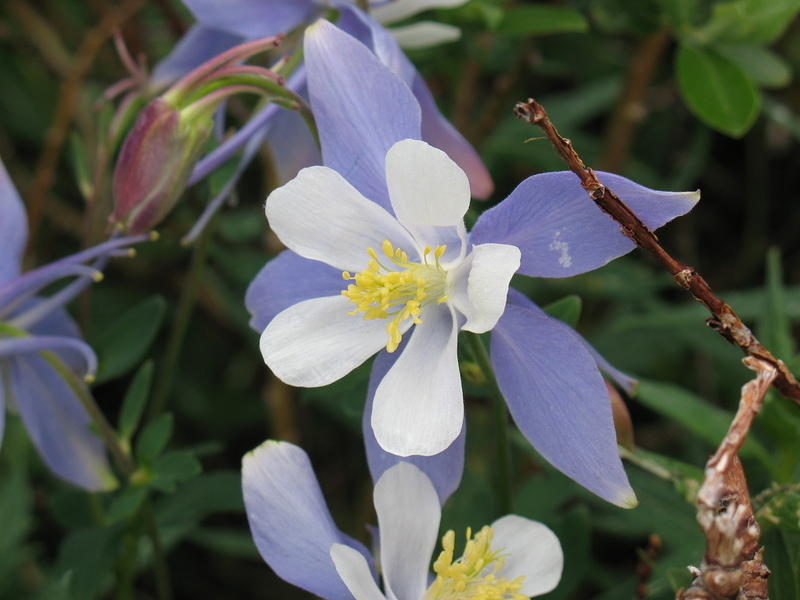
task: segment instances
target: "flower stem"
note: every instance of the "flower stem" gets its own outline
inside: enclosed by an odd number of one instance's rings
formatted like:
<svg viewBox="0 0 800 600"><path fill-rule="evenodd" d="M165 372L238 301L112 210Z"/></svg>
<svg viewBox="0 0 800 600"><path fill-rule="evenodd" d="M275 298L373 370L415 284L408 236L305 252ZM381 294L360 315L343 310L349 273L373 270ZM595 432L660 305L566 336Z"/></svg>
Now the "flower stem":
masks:
<svg viewBox="0 0 800 600"><path fill-rule="evenodd" d="M136 465L130 455L120 444L118 434L108 421L92 397L78 379L76 375L54 354L50 352L42 352L41 356L62 376L74 392L89 415L120 470L129 478L136 470ZM165 555L150 500L145 500L142 510L148 535L153 546L154 562L154 571L159 600L171 600L172 596L170 580Z"/></svg>
<svg viewBox="0 0 800 600"><path fill-rule="evenodd" d="M191 315L193 311L204 269L207 255L208 247L214 226L213 218L200 236L193 250L189 272L182 290L177 310L170 333L164 357L163 366L156 384L151 405L148 412L149 420L161 413L165 406L167 398L171 390L178 362Z"/></svg>
<svg viewBox="0 0 800 600"><path fill-rule="evenodd" d="M495 436L496 458L495 466L496 482L495 490L500 514L512 513L511 458L506 403L496 379L487 350L483 343L479 334L468 332L467 335L473 356L487 379L487 384L492 396Z"/></svg>
<svg viewBox="0 0 800 600"><path fill-rule="evenodd" d="M169 571L167 566L166 557L154 513L152 502L148 498L142 508L145 528L153 546L154 560L154 565L153 570L155 577L158 596L160 600L172 600L172 591Z"/></svg>

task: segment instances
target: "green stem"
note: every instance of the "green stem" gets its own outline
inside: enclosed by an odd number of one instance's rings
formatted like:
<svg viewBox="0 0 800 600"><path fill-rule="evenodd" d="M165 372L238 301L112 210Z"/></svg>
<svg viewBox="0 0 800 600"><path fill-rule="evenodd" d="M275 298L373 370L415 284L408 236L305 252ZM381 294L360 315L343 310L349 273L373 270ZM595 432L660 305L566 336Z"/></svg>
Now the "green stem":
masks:
<svg viewBox="0 0 800 600"><path fill-rule="evenodd" d="M54 354L49 352L41 352L42 356L65 380L77 396L89 415L115 461L126 477L130 477L136 470L136 465L130 456L120 444L118 433L109 423L84 385L79 381L77 376ZM171 600L172 595L168 570L166 564L166 560L153 512L152 506L148 499L143 507L146 529L154 550L154 570L158 592L159 600Z"/></svg>
<svg viewBox="0 0 800 600"><path fill-rule="evenodd" d="M194 247L189 271L179 302L168 340L163 365L153 395L153 400L147 413L150 420L162 412L171 389L189 322L193 311L199 286L202 279L209 244L214 227L215 219L212 219L199 238L197 243Z"/></svg>
<svg viewBox="0 0 800 600"><path fill-rule="evenodd" d="M158 596L160 600L172 600L172 591L169 571L166 560L166 555L161 540L152 504L148 499L142 508L145 525L149 537L153 546L154 558L154 571Z"/></svg>
<svg viewBox="0 0 800 600"><path fill-rule="evenodd" d="M135 464L128 453L124 450L119 441L119 437L116 431L106 418L86 388L75 373L70 370L56 355L50 352L42 352L41 355L59 374L67 383L91 418L97 430L121 472L127 477L131 475L136 469Z"/></svg>
<svg viewBox="0 0 800 600"><path fill-rule="evenodd" d="M487 384L492 396L495 435L496 457L496 493L501 514L507 514L512 512L511 458L506 403L495 377L489 356L479 334L467 332L467 336L473 356L487 379Z"/></svg>

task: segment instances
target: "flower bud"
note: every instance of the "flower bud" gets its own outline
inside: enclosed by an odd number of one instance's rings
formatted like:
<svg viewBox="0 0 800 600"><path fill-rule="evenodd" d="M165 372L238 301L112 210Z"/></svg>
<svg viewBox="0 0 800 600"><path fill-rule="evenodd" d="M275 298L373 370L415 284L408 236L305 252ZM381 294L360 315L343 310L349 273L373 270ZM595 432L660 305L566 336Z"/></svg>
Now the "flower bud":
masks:
<svg viewBox="0 0 800 600"><path fill-rule="evenodd" d="M142 111L124 143L115 168L113 182L114 209L112 220L117 226L134 234L149 230L156 226L174 206L185 188L188 179L204 144L212 131L213 123L211 115L206 112L179 111L162 98L156 98Z"/></svg>
<svg viewBox="0 0 800 600"><path fill-rule="evenodd" d="M632 451L635 447L633 426L629 411L625 402L617 390L610 384L606 381L606 386L608 390L611 405L614 424L618 444Z"/></svg>

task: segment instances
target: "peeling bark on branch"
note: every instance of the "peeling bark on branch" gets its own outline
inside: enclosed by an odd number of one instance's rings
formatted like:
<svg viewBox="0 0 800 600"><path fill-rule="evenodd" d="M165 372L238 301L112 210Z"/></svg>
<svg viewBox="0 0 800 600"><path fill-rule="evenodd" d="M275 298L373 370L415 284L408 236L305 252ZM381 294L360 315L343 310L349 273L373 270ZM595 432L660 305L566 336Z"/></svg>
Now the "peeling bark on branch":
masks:
<svg viewBox="0 0 800 600"><path fill-rule="evenodd" d="M739 409L716 453L707 461L704 481L698 493L697 519L706 537L706 552L700 568L688 567L695 578L689 588L678 592L676 600L768 600L768 577L770 573L763 559L764 550L759 543L760 529L754 515L743 469L737 453L743 444L751 425L763 402L763 398L776 376L776 371L771 364L747 356L743 361L745 365L757 372L757 377L743 386Z"/></svg>
<svg viewBox="0 0 800 600"><path fill-rule="evenodd" d="M620 225L621 231L639 247L649 252L668 270L677 283L707 308L712 315L705 323L749 356L769 364L777 372L773 384L783 395L800 404L800 385L788 368L767 349L744 324L732 308L715 294L704 278L693 268L682 263L674 258L661 247L656 236L620 199L615 193L600 182L591 168L587 168L572 146L571 141L561 136L549 118L543 106L532 98L525 102L518 102L513 111L519 119L541 128L560 156L579 179L582 186L596 205Z"/></svg>

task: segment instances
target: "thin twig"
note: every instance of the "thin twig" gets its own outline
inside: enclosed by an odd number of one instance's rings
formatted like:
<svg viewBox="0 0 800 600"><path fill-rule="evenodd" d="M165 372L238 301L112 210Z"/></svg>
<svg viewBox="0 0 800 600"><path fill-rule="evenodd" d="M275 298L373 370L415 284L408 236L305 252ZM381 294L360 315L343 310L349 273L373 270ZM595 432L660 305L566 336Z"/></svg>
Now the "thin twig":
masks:
<svg viewBox="0 0 800 600"><path fill-rule="evenodd" d="M759 541L760 528L755 518L743 469L737 454L744 442L754 419L762 406L764 397L777 374L772 364L747 356L742 362L757 373L757 377L743 386L739 409L717 451L707 462L704 481L698 493L697 519L706 537L706 551L700 568L689 567L694 579L689 589L678 591L677 600L722 600L729 599L766 600L768 596L768 577L770 573L763 560L764 550Z"/></svg>
<svg viewBox="0 0 800 600"><path fill-rule="evenodd" d="M97 25L88 31L76 53L69 74L61 83L58 96L59 100L52 123L46 137L43 150L36 167L36 175L29 194L29 246L33 246L40 221L43 214L45 199L53 181L57 164L77 106L83 81L87 75L96 56L112 33L145 4L145 0L127 0L110 10Z"/></svg>
<svg viewBox="0 0 800 600"><path fill-rule="evenodd" d="M755 336L744 324L732 308L715 294L707 282L695 269L676 260L661 247L656 236L620 199L615 193L600 182L592 169L586 167L569 140L560 136L547 114L543 106L530 98L527 102L517 102L514 112L517 117L542 129L561 157L578 177L582 186L599 208L619 223L621 231L637 245L650 253L670 272L676 282L707 308L712 316L706 322L708 326L715 330L731 343L739 347L745 354L770 364L778 373L773 384L786 397L800 404L800 385L782 361L776 358Z"/></svg>
<svg viewBox="0 0 800 600"><path fill-rule="evenodd" d="M625 83L607 129L600 167L604 170L615 172L619 171L625 163L637 127L646 113L644 100L647 90L670 39L667 30L662 30L644 38L636 50L628 68Z"/></svg>
<svg viewBox="0 0 800 600"><path fill-rule="evenodd" d="M651 534L648 539L647 547L639 551L639 561L636 568L637 584L635 595L636 600L645 600L648 596L648 587L654 571L654 566L662 547L662 539L656 534Z"/></svg>

